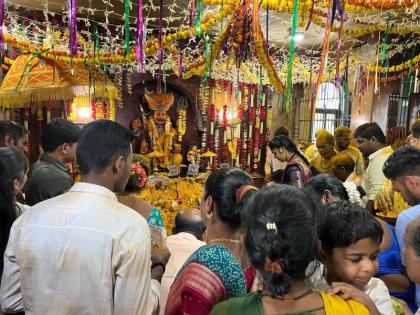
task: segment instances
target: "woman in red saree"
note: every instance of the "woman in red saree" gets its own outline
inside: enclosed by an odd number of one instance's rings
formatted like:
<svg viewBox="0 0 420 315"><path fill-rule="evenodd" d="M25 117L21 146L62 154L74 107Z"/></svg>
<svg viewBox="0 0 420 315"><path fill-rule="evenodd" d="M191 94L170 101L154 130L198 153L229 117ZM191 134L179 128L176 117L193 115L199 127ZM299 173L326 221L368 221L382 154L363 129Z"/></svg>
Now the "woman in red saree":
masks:
<svg viewBox="0 0 420 315"><path fill-rule="evenodd" d="M223 168L212 173L207 180L203 197L200 206L201 213L206 227L206 235L207 245L200 248L191 255L179 272L170 290L164 315L176 315L180 314L203 315L209 314L214 305L227 299L245 294L250 290L255 274L255 269L251 267L242 245L241 234L241 210L246 199L257 189L253 186L251 177L242 170L234 168Z"/></svg>

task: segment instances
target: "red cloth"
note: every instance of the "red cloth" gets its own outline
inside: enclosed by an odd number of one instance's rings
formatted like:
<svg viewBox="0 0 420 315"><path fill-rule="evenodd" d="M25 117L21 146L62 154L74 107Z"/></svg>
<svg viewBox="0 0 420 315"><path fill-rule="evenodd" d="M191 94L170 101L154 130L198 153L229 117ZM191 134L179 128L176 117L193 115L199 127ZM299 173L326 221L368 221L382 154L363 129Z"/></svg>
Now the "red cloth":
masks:
<svg viewBox="0 0 420 315"><path fill-rule="evenodd" d="M168 298L165 311L165 315L208 315L215 305L227 299L227 293L220 278L208 268L201 264L193 262L188 265L179 276L171 288ZM244 275L248 292L251 287L256 273L255 268L249 267L244 270Z"/></svg>

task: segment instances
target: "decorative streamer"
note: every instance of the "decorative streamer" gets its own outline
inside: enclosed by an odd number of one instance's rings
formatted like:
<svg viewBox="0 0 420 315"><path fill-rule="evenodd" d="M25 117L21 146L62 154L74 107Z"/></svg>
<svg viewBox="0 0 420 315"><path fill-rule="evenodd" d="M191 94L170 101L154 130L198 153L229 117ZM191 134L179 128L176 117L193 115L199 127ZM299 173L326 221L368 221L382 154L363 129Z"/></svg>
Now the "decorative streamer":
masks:
<svg viewBox="0 0 420 315"><path fill-rule="evenodd" d="M143 25L143 2L142 0L138 0L138 6L137 23L137 27L136 48L136 56L137 61L140 71L140 73L144 74L144 65L143 38L143 30L144 32Z"/></svg>
<svg viewBox="0 0 420 315"><path fill-rule="evenodd" d="M266 48L268 51L269 47L269 39L268 34L269 36L269 7L268 2L267 0L266 15Z"/></svg>
<svg viewBox="0 0 420 315"><path fill-rule="evenodd" d="M377 49L376 64L375 78L374 83L374 93L377 94L379 89L378 86L378 74L379 58L379 54L380 46L379 43ZM379 33L379 41L380 43L380 31Z"/></svg>
<svg viewBox="0 0 420 315"><path fill-rule="evenodd" d="M0 55L1 61L3 60L4 56L4 47L3 30L5 5L5 0L0 0Z"/></svg>
<svg viewBox="0 0 420 315"><path fill-rule="evenodd" d="M182 80L183 64L183 54L180 50L179 55L178 72L178 80Z"/></svg>
<svg viewBox="0 0 420 315"><path fill-rule="evenodd" d="M338 0L333 0L332 7L332 12L331 17L332 15L331 22L331 26L333 26L335 18L336 9L337 5L337 1L340 1Z"/></svg>
<svg viewBox="0 0 420 315"><path fill-rule="evenodd" d="M341 6L340 0L335 0L333 1L337 1L339 5L338 4L339 13L341 20L339 31L338 45L337 50L336 69L336 86L339 87L341 83L340 74L340 66L341 50L343 33L344 25L344 21L343 15L344 17L345 0L343 0L343 5Z"/></svg>
<svg viewBox="0 0 420 315"><path fill-rule="evenodd" d="M346 99L347 91L348 79L348 75L349 59L349 53L347 53L346 60L346 62L344 76L343 88L344 92L344 99Z"/></svg>
<svg viewBox="0 0 420 315"><path fill-rule="evenodd" d="M224 5L224 0L221 0L221 14L222 14L221 18L222 16L221 21L221 27L220 32L222 33L224 28L223 21L224 15L223 11L224 13L223 9Z"/></svg>
<svg viewBox="0 0 420 315"><path fill-rule="evenodd" d="M70 54L73 58L77 53L77 30L76 9L76 0L69 0L69 11L70 9L69 16L69 21L68 25L69 29L69 42Z"/></svg>
<svg viewBox="0 0 420 315"><path fill-rule="evenodd" d="M253 16L252 20L253 26L251 29L252 37L254 40L254 44L258 41L259 33L258 31L259 27L259 13L258 4L258 0L253 0Z"/></svg>
<svg viewBox="0 0 420 315"><path fill-rule="evenodd" d="M384 66L385 62L385 59L388 48L389 30L389 19L387 19L387 26L383 41L381 56L381 66Z"/></svg>
<svg viewBox="0 0 420 315"><path fill-rule="evenodd" d="M410 81L408 95L409 98L413 92L414 89L413 88L414 78L412 72L412 65L411 63L409 70L408 70L410 74L409 73ZM413 59L415 54L415 47L412 51L412 54L411 59ZM389 63L389 58L388 61Z"/></svg>
<svg viewBox="0 0 420 315"><path fill-rule="evenodd" d="M298 22L299 4L299 0L295 0L293 8L292 25L290 44L289 54L288 67L287 81L286 92L286 114L290 113L289 112L291 100L292 86L292 82L293 66L295 50L295 40L296 30Z"/></svg>
<svg viewBox="0 0 420 315"><path fill-rule="evenodd" d="M189 24L189 30L192 38L192 30L193 22L193 18L196 12L194 11L196 11L195 6L195 1L197 0L192 0L191 3L190 7Z"/></svg>
<svg viewBox="0 0 420 315"><path fill-rule="evenodd" d="M331 22L331 26L333 26L335 18L336 12L338 9L339 16L342 23L343 21L343 8L341 4L340 0L333 0L332 15ZM344 1L346 0L343 0L343 7L344 5Z"/></svg>
<svg viewBox="0 0 420 315"><path fill-rule="evenodd" d="M331 13L332 5L333 0L329 0L329 4L327 20L325 27L323 47L322 49L320 65L318 72L318 76L316 80L314 86L313 97L312 104L313 102L312 113L312 121L315 121L315 117L317 101L317 98L319 87L323 79L323 74L325 66L328 60L329 46L329 38L331 26L332 11Z"/></svg>
<svg viewBox="0 0 420 315"><path fill-rule="evenodd" d="M315 0L312 0L312 2L309 16L307 25L305 29L305 32L308 31L309 28L312 21L312 19L314 8Z"/></svg>
<svg viewBox="0 0 420 315"><path fill-rule="evenodd" d="M161 92L162 80L162 73L163 53L162 47L163 19L163 0L160 0L160 4L159 23L158 46L158 73L157 88L157 92L160 93Z"/></svg>
<svg viewBox="0 0 420 315"><path fill-rule="evenodd" d="M210 42L209 37L207 34L205 37L205 77L206 81L209 77L210 75L210 64L211 60L210 55L211 55L210 50Z"/></svg>
<svg viewBox="0 0 420 315"><path fill-rule="evenodd" d="M124 2L124 6L125 10L124 11L125 31L125 37L124 54L126 58L129 55L130 51L130 25L129 21L130 17L130 0L125 0Z"/></svg>
<svg viewBox="0 0 420 315"><path fill-rule="evenodd" d="M196 11L197 9L196 24L196 33L197 37L201 37L201 4L200 0L197 0L197 4Z"/></svg>
<svg viewBox="0 0 420 315"><path fill-rule="evenodd" d="M94 56L97 56L98 63L100 60L100 50L99 37L98 24L95 20L94 29Z"/></svg>

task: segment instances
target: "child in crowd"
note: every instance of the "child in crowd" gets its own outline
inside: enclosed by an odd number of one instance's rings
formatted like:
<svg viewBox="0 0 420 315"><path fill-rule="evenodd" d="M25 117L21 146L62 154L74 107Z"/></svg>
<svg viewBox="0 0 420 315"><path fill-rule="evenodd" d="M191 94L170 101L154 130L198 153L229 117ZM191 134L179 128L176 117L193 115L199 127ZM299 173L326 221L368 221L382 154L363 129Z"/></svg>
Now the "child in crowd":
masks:
<svg viewBox="0 0 420 315"><path fill-rule="evenodd" d="M348 201L341 201L326 205L326 217L325 224L320 236L321 246L321 259L325 265L324 276L320 282L311 284L316 288L325 290L329 289L331 294L339 293L345 298L352 298L368 306L372 300L381 315L394 315L395 313L389 292L383 281L374 277L378 269L378 256L383 235L383 230L380 223L368 212L359 206Z"/></svg>
<svg viewBox="0 0 420 315"><path fill-rule="evenodd" d="M347 301L338 295L329 295L324 292L313 290L305 284L306 277L305 271L311 262L316 260L318 251L317 232L318 223L313 214L318 213L318 205L305 191L286 185L272 184L253 194L246 205L244 212L244 226L246 231L245 246L251 262L257 269L262 279L262 286L261 290L228 300L215 306L210 314L225 315L302 314L309 315L328 314L355 314L360 315L369 313L374 314L375 307L372 303L367 307L353 300Z"/></svg>
<svg viewBox="0 0 420 315"><path fill-rule="evenodd" d="M406 270L408 275L411 280L417 284L420 284L420 229L420 216L410 222L407 226L404 237L404 257L406 264ZM420 315L420 307L415 314L416 315ZM407 310L405 314L410 314Z"/></svg>

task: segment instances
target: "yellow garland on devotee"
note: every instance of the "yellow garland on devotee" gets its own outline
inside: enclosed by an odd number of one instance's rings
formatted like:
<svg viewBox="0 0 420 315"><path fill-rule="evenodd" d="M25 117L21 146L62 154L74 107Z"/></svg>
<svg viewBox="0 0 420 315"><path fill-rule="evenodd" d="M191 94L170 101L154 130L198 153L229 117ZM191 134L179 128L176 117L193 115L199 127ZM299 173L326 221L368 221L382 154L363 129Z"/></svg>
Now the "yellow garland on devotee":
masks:
<svg viewBox="0 0 420 315"><path fill-rule="evenodd" d="M372 65L368 67L369 72L373 72L377 71L382 73L393 72L399 72L412 67L416 65L420 62L420 54L418 54L418 55L408 60L397 65L395 65L388 67L389 68L385 67L378 66L376 70L376 65Z"/></svg>

